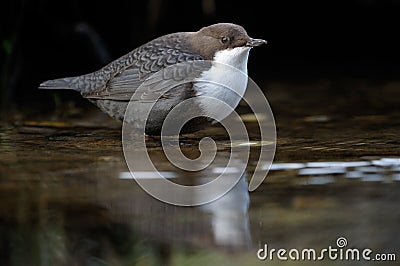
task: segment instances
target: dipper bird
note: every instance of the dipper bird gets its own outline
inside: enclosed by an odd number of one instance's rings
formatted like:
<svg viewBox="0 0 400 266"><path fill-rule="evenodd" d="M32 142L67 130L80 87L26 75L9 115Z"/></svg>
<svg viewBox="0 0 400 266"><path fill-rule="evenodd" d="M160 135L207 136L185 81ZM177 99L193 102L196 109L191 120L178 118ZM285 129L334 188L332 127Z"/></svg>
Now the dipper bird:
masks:
<svg viewBox="0 0 400 266"><path fill-rule="evenodd" d="M201 29L196 32L178 32L159 37L135 49L129 53L110 63L101 69L89 74L46 81L39 86L40 89L71 89L79 92L106 113L116 119L125 121L134 125L140 125L144 120L145 124L145 133L149 135L159 135L164 121L168 113L178 104L187 99L194 98L195 102L188 112L198 113L199 118L189 121L183 128L181 133L193 132L204 128L215 122L207 118L207 114L215 112L217 107L203 96L213 97L225 102L233 108L237 106L247 86L247 64L250 48L268 43L264 40L250 38L243 27L235 24L227 23L218 23ZM168 70L169 66L184 64L184 72L174 70L169 73L164 73L155 78L153 74ZM142 111L148 103L154 104L150 113L146 118ZM124 119L125 112L130 101L136 101L134 107ZM178 75L191 76L191 81L182 84ZM226 89L221 83L231 87L236 93ZM231 69L236 69L246 75L239 75ZM159 96L161 90L168 87L168 91ZM146 87L143 92L135 93L140 88ZM201 82L201 78L213 81L211 82ZM201 62L197 66L195 62ZM222 67L227 65L232 67Z"/></svg>

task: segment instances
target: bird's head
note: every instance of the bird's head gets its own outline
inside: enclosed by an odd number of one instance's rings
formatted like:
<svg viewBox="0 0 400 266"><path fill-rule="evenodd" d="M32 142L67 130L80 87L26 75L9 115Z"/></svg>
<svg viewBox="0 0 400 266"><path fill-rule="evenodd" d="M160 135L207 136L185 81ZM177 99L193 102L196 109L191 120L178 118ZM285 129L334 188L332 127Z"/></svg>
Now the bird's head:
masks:
<svg viewBox="0 0 400 266"><path fill-rule="evenodd" d="M227 51L232 50L248 52L252 47L259 46L268 42L261 39L254 39L248 36L247 32L242 26L234 24L228 23L218 23L202 28L198 31L193 34L191 40L191 45L204 59L209 60L213 60L216 54L219 52L227 50ZM231 54L239 54L234 52Z"/></svg>

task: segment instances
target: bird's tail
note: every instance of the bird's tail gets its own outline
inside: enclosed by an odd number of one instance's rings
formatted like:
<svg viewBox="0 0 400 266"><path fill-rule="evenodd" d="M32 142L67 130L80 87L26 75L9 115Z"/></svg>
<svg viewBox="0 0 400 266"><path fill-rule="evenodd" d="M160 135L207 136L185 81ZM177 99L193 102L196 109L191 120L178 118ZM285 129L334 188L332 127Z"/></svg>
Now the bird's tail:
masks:
<svg viewBox="0 0 400 266"><path fill-rule="evenodd" d="M77 77L68 77L66 78L62 78L58 79L50 80L44 82L39 85L39 89L69 89L76 90L80 89L76 87L76 83Z"/></svg>

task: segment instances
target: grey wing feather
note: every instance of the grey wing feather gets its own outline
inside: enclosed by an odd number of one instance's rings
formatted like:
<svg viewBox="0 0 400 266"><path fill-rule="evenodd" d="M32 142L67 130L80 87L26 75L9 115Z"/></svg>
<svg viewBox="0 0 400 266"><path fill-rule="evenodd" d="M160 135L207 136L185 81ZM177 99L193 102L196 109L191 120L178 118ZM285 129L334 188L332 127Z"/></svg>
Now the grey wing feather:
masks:
<svg viewBox="0 0 400 266"><path fill-rule="evenodd" d="M127 69L121 73L121 75L114 77L108 84L110 90L117 90L123 88L136 87L140 86L141 82L140 81L140 77L139 70L135 68L129 68Z"/></svg>
<svg viewBox="0 0 400 266"><path fill-rule="evenodd" d="M207 61L188 61L171 65L149 76L137 90L134 94L131 100L138 100L144 102L151 102L156 100L160 98L169 98L172 96L169 92L174 88L182 84L190 83L201 75L202 72L209 69L211 66L211 62Z"/></svg>
<svg viewBox="0 0 400 266"><path fill-rule="evenodd" d="M134 91L139 87L142 82L140 78L140 74L139 69L135 68L129 68L125 70L120 74L114 77L110 81L104 89L92 92L89 94L84 94L84 97L92 99L98 99L119 100L123 101L128 99L130 99Z"/></svg>
<svg viewBox="0 0 400 266"><path fill-rule="evenodd" d="M127 101L131 100L149 101L153 101L159 98L162 92L163 97L168 97L167 91L176 86L180 82L184 80L189 81L200 75L201 71L210 67L210 63L204 63L199 55L187 53L182 54L173 49L168 49L167 53L169 53L168 60L161 60L166 55L162 54L157 57L153 56L149 56L144 59L132 62L133 65L126 68L110 79L103 89L93 91L84 95L84 97L94 99L101 99ZM178 59L184 61L177 64ZM138 88L140 88L139 92L135 93ZM175 56L175 60L171 59Z"/></svg>

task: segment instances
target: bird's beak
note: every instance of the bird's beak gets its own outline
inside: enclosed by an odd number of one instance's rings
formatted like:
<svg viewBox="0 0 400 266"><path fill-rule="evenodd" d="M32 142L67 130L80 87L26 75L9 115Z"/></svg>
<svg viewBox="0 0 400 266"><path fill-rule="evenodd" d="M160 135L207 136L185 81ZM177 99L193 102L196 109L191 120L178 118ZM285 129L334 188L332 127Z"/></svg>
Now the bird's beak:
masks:
<svg viewBox="0 0 400 266"><path fill-rule="evenodd" d="M267 41L266 41L262 39L256 39L250 38L250 40L246 43L246 47L252 47L259 46L263 44L267 44Z"/></svg>

